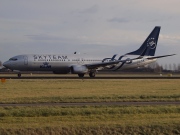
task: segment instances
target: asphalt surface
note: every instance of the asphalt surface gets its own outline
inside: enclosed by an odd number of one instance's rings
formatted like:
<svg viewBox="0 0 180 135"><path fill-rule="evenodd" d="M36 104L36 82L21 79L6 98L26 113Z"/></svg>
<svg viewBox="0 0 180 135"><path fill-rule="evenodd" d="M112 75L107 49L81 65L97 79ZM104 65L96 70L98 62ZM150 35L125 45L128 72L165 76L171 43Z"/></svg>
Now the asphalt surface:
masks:
<svg viewBox="0 0 180 135"><path fill-rule="evenodd" d="M21 104L2 104L1 102L0 107L12 106L10 107L22 106L26 106L24 107L31 106L29 107L36 106L62 106L66 107L70 106L74 107L75 106L144 106L148 105L152 106L159 105L180 105L180 102L90 102L84 103L86 102L82 102L78 103L33 103L25 104L27 103Z"/></svg>
<svg viewBox="0 0 180 135"><path fill-rule="evenodd" d="M112 72L114 73L98 73L97 72L96 77L89 77L89 75L87 74L82 78L78 77L78 75L76 74L62 74L42 73L22 73L22 76L19 78L16 73L1 73L0 71L0 79L4 78L5 79L180 79L180 74L164 73L160 74L156 73L157 74L153 73L118 73Z"/></svg>
<svg viewBox="0 0 180 135"><path fill-rule="evenodd" d="M180 79L179 75L178 77L169 77L153 76L107 76L87 77L79 78L81 77L67 76L68 77L64 76L23 76L19 78L20 77L12 76L0 76L0 79L4 78L5 79Z"/></svg>

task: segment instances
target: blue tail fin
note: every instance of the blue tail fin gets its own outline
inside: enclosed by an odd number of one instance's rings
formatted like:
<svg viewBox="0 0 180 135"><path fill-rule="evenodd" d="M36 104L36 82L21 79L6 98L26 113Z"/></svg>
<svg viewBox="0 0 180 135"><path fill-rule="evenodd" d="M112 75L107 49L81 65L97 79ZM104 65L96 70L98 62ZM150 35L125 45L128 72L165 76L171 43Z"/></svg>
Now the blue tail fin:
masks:
<svg viewBox="0 0 180 135"><path fill-rule="evenodd" d="M132 55L147 56L154 56L156 49L158 41L158 39L161 27L157 26L156 26L144 42L138 50L125 54L128 55Z"/></svg>

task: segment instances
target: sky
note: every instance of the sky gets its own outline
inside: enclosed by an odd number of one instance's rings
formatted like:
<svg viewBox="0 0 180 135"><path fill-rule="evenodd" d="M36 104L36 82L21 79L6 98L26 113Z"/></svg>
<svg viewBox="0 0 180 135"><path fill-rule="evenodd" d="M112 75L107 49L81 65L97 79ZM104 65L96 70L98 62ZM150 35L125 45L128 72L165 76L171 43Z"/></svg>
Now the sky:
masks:
<svg viewBox="0 0 180 135"><path fill-rule="evenodd" d="M138 49L155 26L161 26L161 31L155 55L178 54L175 56L159 59L157 63L164 64L179 64L180 53L180 0L153 0L149 1L145 0L12 0L0 0L0 60L4 62L13 56L21 54L71 54L76 51L77 52L91 54L106 54L110 55L117 54L124 54Z"/></svg>

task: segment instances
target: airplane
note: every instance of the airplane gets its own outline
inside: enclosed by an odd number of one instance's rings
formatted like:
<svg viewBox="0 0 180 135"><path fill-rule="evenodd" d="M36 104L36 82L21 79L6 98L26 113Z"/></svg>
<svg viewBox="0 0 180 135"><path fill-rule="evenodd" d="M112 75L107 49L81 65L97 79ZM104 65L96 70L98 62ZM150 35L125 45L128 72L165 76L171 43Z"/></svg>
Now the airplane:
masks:
<svg viewBox="0 0 180 135"><path fill-rule="evenodd" d="M147 65L151 63L156 61L159 58L161 58L175 55L176 54L158 56L154 56L155 54L156 49L158 41L158 39L161 27L160 26L156 26L153 30L140 47L140 48L134 51L127 53L123 55L117 54L112 55L109 57L105 56L81 54L77 54L77 53L66 55L68 54L28 54L15 56L11 58L7 61L3 63L3 66L15 72L17 72L18 77L21 77L21 71L51 71L55 74L66 74L70 73L74 74L78 74L79 77L84 77L85 74L89 73L90 78L91 77L95 77L96 73L100 70L107 69L113 71L122 70L131 68L135 68Z"/></svg>

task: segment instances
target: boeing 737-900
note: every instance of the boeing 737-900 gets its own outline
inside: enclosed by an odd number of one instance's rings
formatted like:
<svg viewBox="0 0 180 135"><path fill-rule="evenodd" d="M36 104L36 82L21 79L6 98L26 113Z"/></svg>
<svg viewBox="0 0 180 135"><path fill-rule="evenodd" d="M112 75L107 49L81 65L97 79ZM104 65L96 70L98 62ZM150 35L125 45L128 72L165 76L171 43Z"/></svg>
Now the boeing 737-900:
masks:
<svg viewBox="0 0 180 135"><path fill-rule="evenodd" d="M117 70L121 70L130 68L134 68L141 67L156 61L159 58L175 55L175 54L159 56L154 56L156 49L159 35L160 31L160 27L156 26L144 42L140 47L140 48L132 52L122 55L118 54L110 55L110 57L106 56L102 57L93 55L81 54L73 54L69 55L65 54L41 54L43 55L38 54L26 55L28 54L15 56L11 58L7 61L3 63L3 66L9 69L18 73L18 77L21 77L21 71L51 71L56 74L66 74L70 73L74 74L78 74L79 77L84 77L84 75L88 72L90 77L95 77L96 72L99 70L107 69L115 71Z"/></svg>

